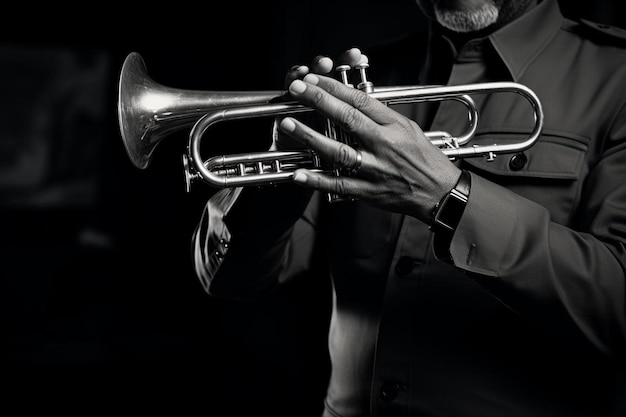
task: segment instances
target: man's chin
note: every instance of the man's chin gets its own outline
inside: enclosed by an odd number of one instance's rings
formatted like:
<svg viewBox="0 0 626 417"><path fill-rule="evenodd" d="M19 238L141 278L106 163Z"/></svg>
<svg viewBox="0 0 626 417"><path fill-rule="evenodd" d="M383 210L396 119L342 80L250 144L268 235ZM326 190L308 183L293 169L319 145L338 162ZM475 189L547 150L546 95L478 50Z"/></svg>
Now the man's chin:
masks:
<svg viewBox="0 0 626 417"><path fill-rule="evenodd" d="M435 17L439 24L452 31L462 33L467 33L479 31L492 25L497 21L499 13L497 7L491 3L486 4L481 1L481 7L469 10L452 10L439 7L435 9Z"/></svg>
<svg viewBox="0 0 626 417"><path fill-rule="evenodd" d="M485 7L485 5L493 5L493 0L433 0L434 7L443 10L450 10L467 11L469 12L479 10Z"/></svg>

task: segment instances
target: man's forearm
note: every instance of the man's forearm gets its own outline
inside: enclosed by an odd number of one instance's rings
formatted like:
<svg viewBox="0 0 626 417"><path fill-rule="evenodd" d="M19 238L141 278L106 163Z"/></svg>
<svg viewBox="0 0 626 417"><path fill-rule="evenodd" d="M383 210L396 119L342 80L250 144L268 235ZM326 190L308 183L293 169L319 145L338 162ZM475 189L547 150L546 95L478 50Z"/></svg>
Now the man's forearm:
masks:
<svg viewBox="0 0 626 417"><path fill-rule="evenodd" d="M284 185L276 187L221 190L208 201L200 221L193 235L192 246L195 270L206 291L213 295L233 298L245 298L273 291L276 285L282 262L289 240L291 229L308 204L312 193L294 185Z"/></svg>

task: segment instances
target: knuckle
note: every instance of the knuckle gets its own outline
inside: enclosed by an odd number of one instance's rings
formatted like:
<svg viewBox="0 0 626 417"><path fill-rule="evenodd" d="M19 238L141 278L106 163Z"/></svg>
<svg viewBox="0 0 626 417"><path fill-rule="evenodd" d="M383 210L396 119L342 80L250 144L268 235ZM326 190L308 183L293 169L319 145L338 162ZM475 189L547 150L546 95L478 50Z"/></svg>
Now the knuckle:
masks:
<svg viewBox="0 0 626 417"><path fill-rule="evenodd" d="M359 90L356 90L355 93L353 100L353 106L357 109L364 109L368 107L369 107L371 98L365 93Z"/></svg>
<svg viewBox="0 0 626 417"><path fill-rule="evenodd" d="M344 87L341 83L331 83L333 82L325 84L325 87L330 94L333 95L338 95L340 91L341 88Z"/></svg>
<svg viewBox="0 0 626 417"><path fill-rule="evenodd" d="M348 165L348 164L350 160L349 155L350 153L349 146L345 144L341 144L337 149L335 157L335 163L341 167L349 166Z"/></svg>
<svg viewBox="0 0 626 417"><path fill-rule="evenodd" d="M412 131L421 130L418 124L414 121L408 118L401 118L400 121L402 128L406 131Z"/></svg>
<svg viewBox="0 0 626 417"><path fill-rule="evenodd" d="M325 95L321 90L315 89L312 94L310 99L312 103L316 106L319 106L323 104L326 99Z"/></svg>
<svg viewBox="0 0 626 417"><path fill-rule="evenodd" d="M362 123L362 119L360 111L354 107L347 107L344 113L343 121L345 128L348 132L352 133L356 131L361 127Z"/></svg>
<svg viewBox="0 0 626 417"><path fill-rule="evenodd" d="M319 176L315 173L309 173L307 177L308 177L306 184L307 187L312 189L319 190L321 189L321 184Z"/></svg>
<svg viewBox="0 0 626 417"><path fill-rule="evenodd" d="M339 195L347 195L347 184L344 178L342 177L337 177L335 180L335 187L334 185L335 190L334 192Z"/></svg>

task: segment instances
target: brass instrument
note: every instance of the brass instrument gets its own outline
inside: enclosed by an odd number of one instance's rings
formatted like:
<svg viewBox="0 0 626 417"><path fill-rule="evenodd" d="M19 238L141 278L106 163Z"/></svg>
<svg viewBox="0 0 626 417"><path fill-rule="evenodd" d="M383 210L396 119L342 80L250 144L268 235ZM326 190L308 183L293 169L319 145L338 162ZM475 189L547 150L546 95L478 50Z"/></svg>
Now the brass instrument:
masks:
<svg viewBox="0 0 626 417"><path fill-rule="evenodd" d="M342 171L324 166L319 157L311 150L254 152L211 157L205 160L201 155L201 142L209 127L222 121L294 114L313 110L294 101L281 101L285 91L201 91L170 88L156 83L148 76L144 60L134 51L127 56L122 66L118 88L118 120L122 138L129 158L136 167L143 169L148 167L154 150L160 141L177 130L191 126L187 151L183 158L187 192L193 180L201 180L212 186L221 188L255 185L267 185L290 181L296 169L305 168L342 176ZM425 132L433 144L437 146L451 159L482 156L492 159L498 154L520 152L532 146L541 134L544 118L541 103L533 91L524 85L511 82L482 83L452 86L429 86L375 87L366 79L365 70L369 66L365 63L358 67L363 81L356 86L367 92L373 97L388 104L452 100L460 101L468 110L468 127L465 133L455 137L446 132ZM476 131L479 115L471 95L513 92L526 98L534 112L535 124L528 138L520 142L501 145L467 146ZM327 136L346 141L345 134L337 130L329 123ZM337 67L345 84L348 66Z"/></svg>

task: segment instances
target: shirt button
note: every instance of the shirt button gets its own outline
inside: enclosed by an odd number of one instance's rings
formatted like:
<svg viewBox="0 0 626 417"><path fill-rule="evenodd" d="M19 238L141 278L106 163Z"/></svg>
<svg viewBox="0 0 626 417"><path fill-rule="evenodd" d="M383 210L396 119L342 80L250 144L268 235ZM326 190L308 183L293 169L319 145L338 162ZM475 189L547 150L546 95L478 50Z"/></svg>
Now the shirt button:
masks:
<svg viewBox="0 0 626 417"><path fill-rule="evenodd" d="M395 268L396 273L401 276L405 276L409 274L419 263L419 262L407 256L402 256L398 261Z"/></svg>
<svg viewBox="0 0 626 417"><path fill-rule="evenodd" d="M527 158L525 154L521 153L516 153L518 154L513 155L510 160L509 163L509 168L514 171L518 171L522 169L526 165L527 161Z"/></svg>
<svg viewBox="0 0 626 417"><path fill-rule="evenodd" d="M393 401L398 395L401 389L400 384L396 383L390 383L388 382L383 384L380 390L380 396L382 400L389 401Z"/></svg>

